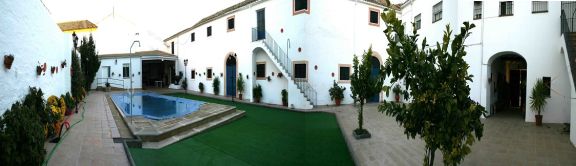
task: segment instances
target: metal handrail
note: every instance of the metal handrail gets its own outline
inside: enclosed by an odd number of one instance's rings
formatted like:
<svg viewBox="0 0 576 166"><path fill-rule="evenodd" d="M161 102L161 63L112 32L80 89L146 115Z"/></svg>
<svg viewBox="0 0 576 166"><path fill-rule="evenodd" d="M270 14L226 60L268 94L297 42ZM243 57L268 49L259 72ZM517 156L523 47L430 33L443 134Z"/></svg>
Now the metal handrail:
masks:
<svg viewBox="0 0 576 166"><path fill-rule="evenodd" d="M125 80L123 79L107 78L96 78L97 80L97 85L95 86L100 86L105 87L105 83L107 82L111 84L111 85L115 85L120 86L123 88L125 88ZM106 81L101 81L104 80ZM122 83L117 83L120 82Z"/></svg>
<svg viewBox="0 0 576 166"><path fill-rule="evenodd" d="M293 74L292 73L292 64L291 66L292 61L289 57L279 45L271 36L269 33L264 30L256 28L252 28L252 42L258 41L262 41L267 49L272 53L272 56L284 70L287 76L288 77L292 78ZM314 106L317 102L317 93L312 86L308 83L306 79L302 79L294 78L293 80L302 93L304 93L305 96Z"/></svg>

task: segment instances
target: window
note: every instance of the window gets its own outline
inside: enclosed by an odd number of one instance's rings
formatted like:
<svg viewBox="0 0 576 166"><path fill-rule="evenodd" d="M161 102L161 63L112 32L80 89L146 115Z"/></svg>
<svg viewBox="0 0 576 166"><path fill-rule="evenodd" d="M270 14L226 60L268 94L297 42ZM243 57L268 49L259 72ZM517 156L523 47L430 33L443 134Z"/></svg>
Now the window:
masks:
<svg viewBox="0 0 576 166"><path fill-rule="evenodd" d="M195 79L195 77L196 73L194 69L192 70L191 71L191 79Z"/></svg>
<svg viewBox="0 0 576 166"><path fill-rule="evenodd" d="M532 13L544 13L548 12L548 2L546 1L532 1Z"/></svg>
<svg viewBox="0 0 576 166"><path fill-rule="evenodd" d="M438 21L442 19L442 1L439 2L433 6L433 17L432 21L433 23Z"/></svg>
<svg viewBox="0 0 576 166"><path fill-rule="evenodd" d="M302 13L308 13L308 15L310 11L309 4L309 0L293 0L293 15L299 14Z"/></svg>
<svg viewBox="0 0 576 166"><path fill-rule="evenodd" d="M171 53L174 54L175 52L174 46L174 42L172 40L171 45Z"/></svg>
<svg viewBox="0 0 576 166"><path fill-rule="evenodd" d="M234 31L235 29L235 16L232 16L228 18L227 23L227 28L228 32Z"/></svg>
<svg viewBox="0 0 576 166"><path fill-rule="evenodd" d="M369 11L369 25L379 26L379 16L380 14L378 9L374 9L370 8Z"/></svg>
<svg viewBox="0 0 576 166"><path fill-rule="evenodd" d="M130 68L128 63L124 63L123 66L123 77L125 78L129 78Z"/></svg>
<svg viewBox="0 0 576 166"><path fill-rule="evenodd" d="M206 75L208 80L211 80L212 78L212 68L207 68Z"/></svg>
<svg viewBox="0 0 576 166"><path fill-rule="evenodd" d="M415 16L414 19L414 26L415 30L419 30L421 27L421 14L419 14Z"/></svg>
<svg viewBox="0 0 576 166"><path fill-rule="evenodd" d="M212 36L212 26L208 26L210 27L207 27L207 35L208 37Z"/></svg>
<svg viewBox="0 0 576 166"><path fill-rule="evenodd" d="M265 62L257 62L256 67L256 78L259 79L265 79L266 67Z"/></svg>
<svg viewBox="0 0 576 166"><path fill-rule="evenodd" d="M545 89L544 94L545 92L545 96L550 97L551 87L551 77L543 77L543 81Z"/></svg>
<svg viewBox="0 0 576 166"><path fill-rule="evenodd" d="M307 78L307 62L303 61L299 62L294 62L294 77L299 80L296 81L305 81Z"/></svg>
<svg viewBox="0 0 576 166"><path fill-rule="evenodd" d="M482 1L474 1L474 8L473 15L473 19L481 19L482 17Z"/></svg>
<svg viewBox="0 0 576 166"><path fill-rule="evenodd" d="M339 82L350 82L350 75L351 65L339 65Z"/></svg>
<svg viewBox="0 0 576 166"><path fill-rule="evenodd" d="M502 1L504 2L500 2L500 16L512 16L513 14L513 1Z"/></svg>
<svg viewBox="0 0 576 166"><path fill-rule="evenodd" d="M191 33L191 42L194 42L195 40L195 33Z"/></svg>

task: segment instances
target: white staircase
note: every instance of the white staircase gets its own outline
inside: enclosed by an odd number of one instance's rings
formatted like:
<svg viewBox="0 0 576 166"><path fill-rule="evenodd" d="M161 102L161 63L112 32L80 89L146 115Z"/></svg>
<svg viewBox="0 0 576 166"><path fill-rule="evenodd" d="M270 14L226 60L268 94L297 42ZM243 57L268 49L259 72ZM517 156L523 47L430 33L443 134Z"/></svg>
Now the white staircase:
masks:
<svg viewBox="0 0 576 166"><path fill-rule="evenodd" d="M308 83L306 79L302 79L294 78L292 71L291 59L287 55L280 47L270 34L265 31L260 31L253 27L252 32L252 42L260 42L257 44L262 44L264 50L277 67L285 76L288 80L290 84L294 84L306 100L310 108L317 104L317 93L315 89Z"/></svg>

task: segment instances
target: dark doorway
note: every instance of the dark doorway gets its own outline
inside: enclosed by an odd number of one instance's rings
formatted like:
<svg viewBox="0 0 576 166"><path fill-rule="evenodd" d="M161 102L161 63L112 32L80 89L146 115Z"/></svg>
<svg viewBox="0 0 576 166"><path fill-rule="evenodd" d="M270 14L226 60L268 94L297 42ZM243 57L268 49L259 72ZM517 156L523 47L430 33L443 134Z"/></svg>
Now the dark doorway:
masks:
<svg viewBox="0 0 576 166"><path fill-rule="evenodd" d="M257 13L257 28L256 26L257 34L257 40L264 39L265 37L265 10L263 9L261 9L256 11Z"/></svg>
<svg viewBox="0 0 576 166"><path fill-rule="evenodd" d="M490 92L491 96L490 102L491 102L490 114L508 116L520 117L524 118L526 107L526 85L527 67L525 59L519 55L515 54L504 54L506 55L501 55L492 61L491 66Z"/></svg>
<svg viewBox="0 0 576 166"><path fill-rule="evenodd" d="M226 96L236 97L236 76L237 64L236 60L235 55L229 55L226 61Z"/></svg>
<svg viewBox="0 0 576 166"><path fill-rule="evenodd" d="M370 60L371 60L371 78L375 78L378 77L379 72L380 68L380 62L377 57L372 56ZM379 102L380 97L379 99L380 94L378 93L368 99L368 102Z"/></svg>
<svg viewBox="0 0 576 166"><path fill-rule="evenodd" d="M142 73L136 73L138 74L142 74L142 88L159 88L168 87L175 75L176 75L174 67L176 62L167 60L161 61L163 60L142 60Z"/></svg>

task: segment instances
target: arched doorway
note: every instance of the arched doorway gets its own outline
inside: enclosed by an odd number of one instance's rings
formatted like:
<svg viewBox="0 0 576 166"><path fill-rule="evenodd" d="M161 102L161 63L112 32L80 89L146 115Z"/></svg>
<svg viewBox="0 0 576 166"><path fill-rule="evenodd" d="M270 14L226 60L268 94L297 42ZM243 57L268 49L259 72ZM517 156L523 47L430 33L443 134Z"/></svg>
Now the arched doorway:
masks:
<svg viewBox="0 0 576 166"><path fill-rule="evenodd" d="M516 117L524 119L526 107L526 87L527 63L525 59L519 54L511 52L507 52L494 55L489 62L490 68L488 75L490 87L489 89L490 99L489 98L490 105L489 114L491 115Z"/></svg>
<svg viewBox="0 0 576 166"><path fill-rule="evenodd" d="M236 97L236 85L237 65L236 54L230 54L226 59L226 73L225 77L226 91L226 96Z"/></svg>
<svg viewBox="0 0 576 166"><path fill-rule="evenodd" d="M379 77L378 76L380 68L380 61L377 57L373 56L372 56L370 60L371 62L371 78ZM380 98L380 94L378 93L368 99L368 102L379 102Z"/></svg>

